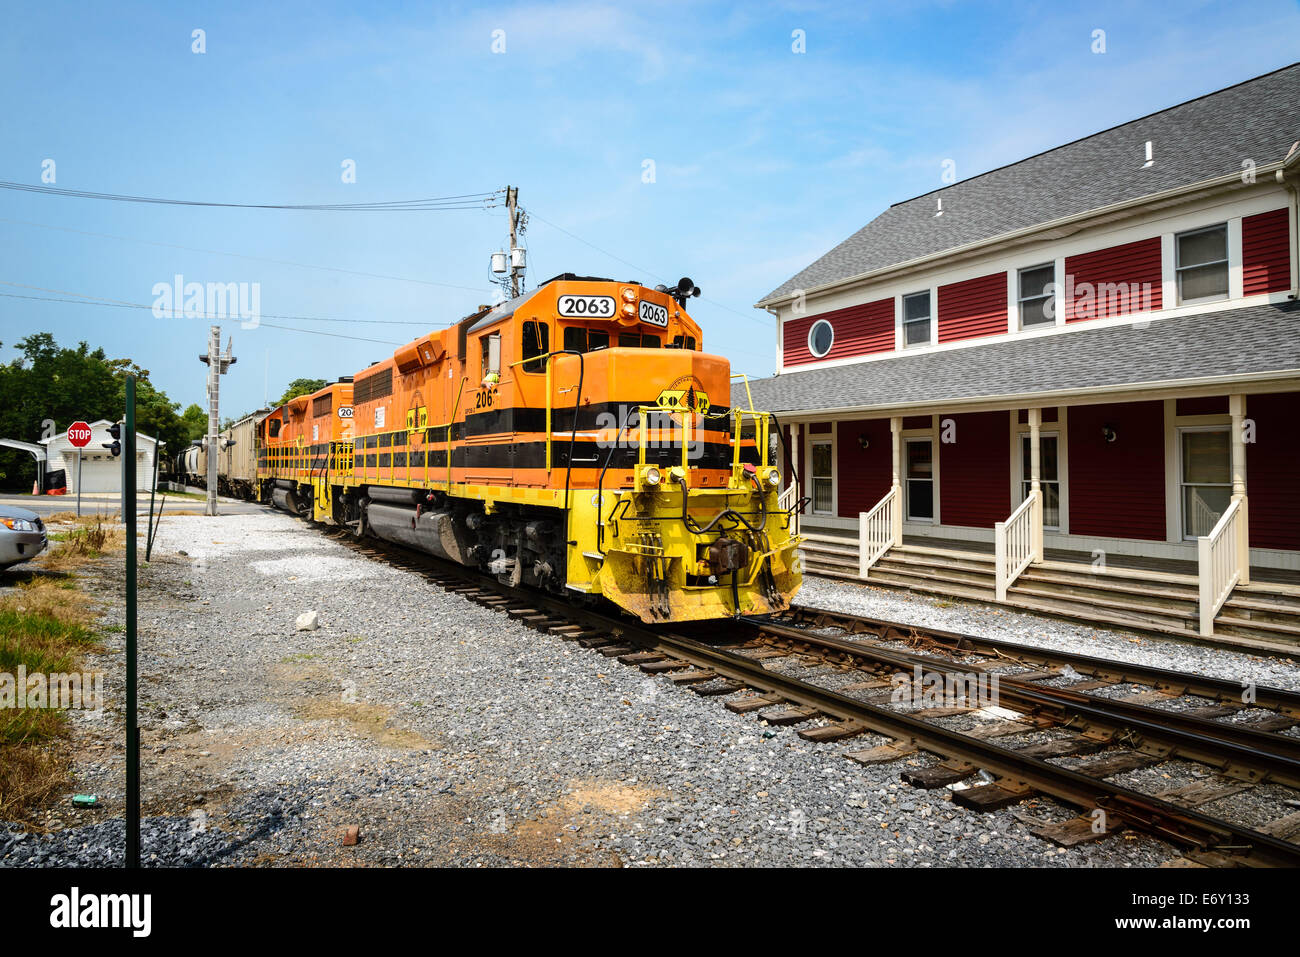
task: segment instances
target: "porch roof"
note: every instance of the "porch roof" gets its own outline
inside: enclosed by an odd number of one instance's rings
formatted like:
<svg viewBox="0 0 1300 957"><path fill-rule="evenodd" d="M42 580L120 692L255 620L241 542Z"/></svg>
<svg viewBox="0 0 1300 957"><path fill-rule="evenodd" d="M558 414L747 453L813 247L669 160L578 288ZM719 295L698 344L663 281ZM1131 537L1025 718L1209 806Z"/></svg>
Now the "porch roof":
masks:
<svg viewBox="0 0 1300 957"><path fill-rule="evenodd" d="M1052 398L1205 384L1209 391L1221 380L1225 387L1237 380L1300 378L1300 302L1294 302L1159 319L1145 325L1120 325L1080 329L1037 337L1002 338L984 345L925 352L786 373L749 383L755 409L779 413L892 410L944 402L954 404L1007 398L1007 407L1048 403ZM737 379L730 398L734 407L749 408L744 383Z"/></svg>

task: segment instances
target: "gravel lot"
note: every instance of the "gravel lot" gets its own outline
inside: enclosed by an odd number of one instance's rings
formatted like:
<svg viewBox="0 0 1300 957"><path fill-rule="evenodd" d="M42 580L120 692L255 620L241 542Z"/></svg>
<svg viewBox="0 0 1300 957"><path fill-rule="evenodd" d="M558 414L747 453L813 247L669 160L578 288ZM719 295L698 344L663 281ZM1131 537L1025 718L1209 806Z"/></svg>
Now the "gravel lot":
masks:
<svg viewBox="0 0 1300 957"><path fill-rule="evenodd" d="M569 643L536 633L407 572L365 558L285 515L266 513L165 519L153 563L141 572L140 652L146 859L163 865L590 865L1151 866L1178 857L1170 847L1129 833L1067 851L1033 837L1019 817L1061 821L1076 813L1043 798L985 815L952 806L947 791L918 791L899 783L900 763L862 768L841 755L881 742L876 739L810 745L791 728L775 728ZM117 859L122 815L121 633L109 632L103 658L110 708L102 718L75 717L76 792L98 794L98 807L78 810L67 800L51 811L44 834L0 830L0 865L109 864ZM1027 639L1074 636L1096 654L1219 656L1199 649L1168 649L1086 629L964 606L933 607L924 599L810 580L803 601ZM121 568L104 565L84 577L108 606L121 591ZM1288 665L1240 656L1280 685ZM319 613L319 630L297 632L294 619L309 609ZM358 825L361 842L344 847L341 828ZM112 610L104 624L120 624L120 610Z"/></svg>

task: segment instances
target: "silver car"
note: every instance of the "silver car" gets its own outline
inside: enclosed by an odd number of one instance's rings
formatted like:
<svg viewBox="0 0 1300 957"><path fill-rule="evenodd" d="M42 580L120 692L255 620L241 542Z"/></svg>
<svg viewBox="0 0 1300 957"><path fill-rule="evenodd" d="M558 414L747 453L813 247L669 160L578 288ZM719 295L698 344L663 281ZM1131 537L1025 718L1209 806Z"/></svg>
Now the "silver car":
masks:
<svg viewBox="0 0 1300 957"><path fill-rule="evenodd" d="M33 559L47 548L48 542L44 524L36 513L26 509L0 505L0 570Z"/></svg>

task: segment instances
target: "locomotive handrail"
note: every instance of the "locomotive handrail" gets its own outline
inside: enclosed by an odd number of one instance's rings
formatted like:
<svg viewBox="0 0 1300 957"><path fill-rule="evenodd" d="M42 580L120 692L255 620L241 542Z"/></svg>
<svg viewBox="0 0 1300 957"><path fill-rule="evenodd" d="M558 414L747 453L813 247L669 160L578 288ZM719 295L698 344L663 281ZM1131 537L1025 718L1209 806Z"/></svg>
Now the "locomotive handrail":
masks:
<svg viewBox="0 0 1300 957"><path fill-rule="evenodd" d="M749 405L749 410L751 413L758 414L754 407L752 396L748 381L747 375L743 373L735 373L730 376L731 379L740 378L743 380Z"/></svg>

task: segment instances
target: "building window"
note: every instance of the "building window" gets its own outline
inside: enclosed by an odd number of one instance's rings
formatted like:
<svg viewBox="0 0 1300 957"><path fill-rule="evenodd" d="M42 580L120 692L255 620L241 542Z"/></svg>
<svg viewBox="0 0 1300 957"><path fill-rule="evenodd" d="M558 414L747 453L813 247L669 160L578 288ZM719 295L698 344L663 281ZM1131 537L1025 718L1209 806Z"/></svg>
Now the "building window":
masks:
<svg viewBox="0 0 1300 957"><path fill-rule="evenodd" d="M1055 268L1054 263L1019 270L1019 308L1021 328L1055 323L1054 304L1054 290Z"/></svg>
<svg viewBox="0 0 1300 957"><path fill-rule="evenodd" d="M1227 298L1229 285L1228 271L1227 230L1226 223L1215 226L1180 234L1176 238L1176 268L1179 304Z"/></svg>
<svg viewBox="0 0 1300 957"><path fill-rule="evenodd" d="M929 291L903 296L903 327L904 345L928 344L932 341L930 293Z"/></svg>
<svg viewBox="0 0 1300 957"><path fill-rule="evenodd" d="M934 517L933 444L930 438L906 440L906 516L909 521L933 522Z"/></svg>
<svg viewBox="0 0 1300 957"><path fill-rule="evenodd" d="M826 356L831 349L834 341L834 331L830 321L822 319L814 322L809 331L808 338L808 347L810 352L814 357L819 358Z"/></svg>
<svg viewBox="0 0 1300 957"><path fill-rule="evenodd" d="M1040 489L1043 494L1043 524L1046 529L1060 530L1060 492L1058 446L1058 436L1054 433L1040 433ZM1030 496L1032 485L1032 461L1031 438L1030 434L1021 434L1022 483L1022 501Z"/></svg>
<svg viewBox="0 0 1300 957"><path fill-rule="evenodd" d="M834 513L833 479L833 447L831 438L811 440L812 513L819 515L830 515Z"/></svg>
<svg viewBox="0 0 1300 957"><path fill-rule="evenodd" d="M1232 491L1230 433L1229 426L1180 429L1180 448L1181 469L1180 476L1183 534L1185 540L1209 535L1230 503Z"/></svg>

